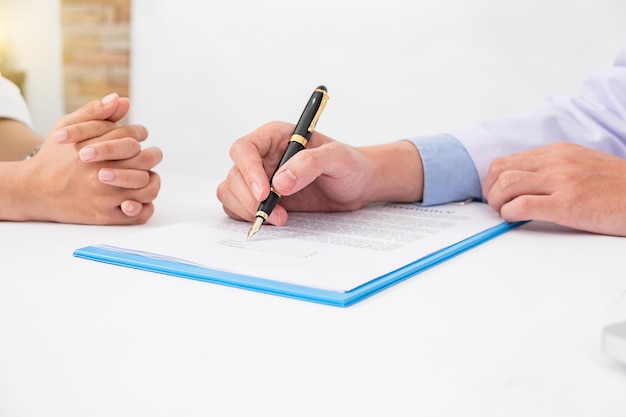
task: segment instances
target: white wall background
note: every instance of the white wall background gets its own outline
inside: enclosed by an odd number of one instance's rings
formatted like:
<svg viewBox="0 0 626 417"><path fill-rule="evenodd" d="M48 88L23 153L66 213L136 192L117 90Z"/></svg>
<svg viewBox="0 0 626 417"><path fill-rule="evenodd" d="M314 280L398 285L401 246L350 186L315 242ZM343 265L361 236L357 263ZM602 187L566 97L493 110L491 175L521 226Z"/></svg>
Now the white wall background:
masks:
<svg viewBox="0 0 626 417"><path fill-rule="evenodd" d="M148 125L152 143L160 146L166 154L160 170L197 173L222 178L231 164L228 153L231 142L269 120L296 121L311 91L319 84L326 84L331 98L317 127L319 131L341 141L359 145L386 142L409 136L441 132L538 103L551 93L573 93L582 79L595 69L611 65L618 49L626 44L626 3L622 0L519 1L411 0L320 0L308 3L289 0L176 0L133 0L131 95L133 100L132 121Z"/></svg>
<svg viewBox="0 0 626 417"><path fill-rule="evenodd" d="M596 0L500 2L495 0L383 1L322 0L311 4L289 1L133 0L133 38L131 88L133 121L146 124L151 132L150 143L160 145L166 153L160 170L200 173L221 178L229 167L228 148L233 140L271 119L295 122L312 88L322 83L329 87L331 99L317 129L335 138L354 144L382 143L403 137L443 131L534 104L550 93L573 92L586 74L611 63L617 50L626 43L626 2L619 0ZM58 0L0 0L0 35L9 42L15 65L28 73L25 92L37 131L45 135L63 112L62 94L61 37Z"/></svg>
<svg viewBox="0 0 626 417"><path fill-rule="evenodd" d="M64 111L63 100L62 73L62 44L60 18L60 0L0 0L0 41L7 45L12 64L17 69L26 71L26 80L23 93L31 111L34 127L40 134L46 135Z"/></svg>

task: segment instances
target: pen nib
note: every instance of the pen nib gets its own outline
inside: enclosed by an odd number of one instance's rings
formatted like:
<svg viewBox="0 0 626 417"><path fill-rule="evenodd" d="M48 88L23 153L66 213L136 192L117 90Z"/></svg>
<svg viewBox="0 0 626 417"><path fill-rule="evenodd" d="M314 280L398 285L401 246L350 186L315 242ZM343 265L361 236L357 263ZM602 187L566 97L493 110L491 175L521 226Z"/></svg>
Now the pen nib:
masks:
<svg viewBox="0 0 626 417"><path fill-rule="evenodd" d="M256 217L249 230L247 236L247 240L248 240L259 231L263 223L263 218L259 217Z"/></svg>

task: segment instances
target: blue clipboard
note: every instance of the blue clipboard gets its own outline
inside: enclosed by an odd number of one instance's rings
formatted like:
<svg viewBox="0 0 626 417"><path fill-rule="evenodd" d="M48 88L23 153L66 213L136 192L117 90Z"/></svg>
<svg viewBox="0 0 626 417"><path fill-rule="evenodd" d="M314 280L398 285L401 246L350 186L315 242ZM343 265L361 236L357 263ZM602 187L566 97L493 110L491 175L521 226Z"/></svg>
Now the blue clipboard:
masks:
<svg viewBox="0 0 626 417"><path fill-rule="evenodd" d="M378 277L348 291L342 292L299 285L250 276L194 265L140 255L94 245L77 249L73 253L76 257L179 277L218 284L275 295L340 307L348 307L391 286L414 276L424 271L520 225L525 222L511 223L505 222L485 230L466 239L416 260L400 268Z"/></svg>

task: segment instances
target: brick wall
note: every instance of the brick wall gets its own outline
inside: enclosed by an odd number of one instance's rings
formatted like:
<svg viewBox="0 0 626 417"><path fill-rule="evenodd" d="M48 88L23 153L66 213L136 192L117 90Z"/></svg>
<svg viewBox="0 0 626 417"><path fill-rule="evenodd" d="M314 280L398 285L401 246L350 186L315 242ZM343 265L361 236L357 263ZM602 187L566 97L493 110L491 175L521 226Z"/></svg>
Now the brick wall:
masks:
<svg viewBox="0 0 626 417"><path fill-rule="evenodd" d="M61 16L63 39L65 112L70 112L89 101L103 96L111 92L116 92L123 96L128 96L129 86L130 36L130 0L61 0Z"/></svg>

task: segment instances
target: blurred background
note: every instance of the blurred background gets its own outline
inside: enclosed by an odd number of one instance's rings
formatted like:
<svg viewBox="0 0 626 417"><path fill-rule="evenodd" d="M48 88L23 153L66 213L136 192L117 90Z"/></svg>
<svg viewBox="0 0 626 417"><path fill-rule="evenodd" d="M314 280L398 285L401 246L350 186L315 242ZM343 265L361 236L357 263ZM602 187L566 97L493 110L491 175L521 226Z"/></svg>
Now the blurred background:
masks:
<svg viewBox="0 0 626 417"><path fill-rule="evenodd" d="M61 115L75 109L86 102L112 91L128 96L130 43L130 0L0 0L0 71L20 86L31 110L35 127L40 133L45 135Z"/></svg>
<svg viewBox="0 0 626 417"><path fill-rule="evenodd" d="M146 125L150 132L150 143L162 147L165 157L159 172L181 172L221 178L230 166L228 150L232 141L270 120L296 121L312 90L319 84L327 85L331 98L317 129L333 138L356 145L388 142L411 136L449 131L540 103L548 94L574 94L580 82L590 73L611 65L619 49L626 46L626 2L621 0L521 1L405 0L363 1L325 0L303 3L285 0L218 0L0 0L0 70L22 86L37 130L45 135L58 117L84 103L113 91L132 97L130 121Z"/></svg>

